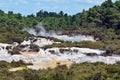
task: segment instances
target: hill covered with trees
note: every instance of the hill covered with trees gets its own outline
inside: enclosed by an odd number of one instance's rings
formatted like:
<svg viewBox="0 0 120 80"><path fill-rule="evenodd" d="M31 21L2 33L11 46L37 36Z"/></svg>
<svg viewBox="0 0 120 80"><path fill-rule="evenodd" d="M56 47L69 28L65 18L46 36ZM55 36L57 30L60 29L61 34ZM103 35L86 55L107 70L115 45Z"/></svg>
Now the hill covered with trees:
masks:
<svg viewBox="0 0 120 80"><path fill-rule="evenodd" d="M4 11L0 10L0 26L3 26L16 27L20 29L24 27L33 27L37 24L41 22L46 28L46 29L50 30L65 29L77 29L81 27L97 27L112 28L117 30L120 29L120 0L118 0L115 2L114 3L110 0L107 0L104 2L99 6L95 6L86 11L84 9L83 12L75 14L76 15L68 15L68 14L61 11L59 13L53 12L49 12L41 10L40 11L35 14L37 15L30 14L32 15L23 16L19 13L16 14L11 11L7 12L9 13L4 13Z"/></svg>
<svg viewBox="0 0 120 80"><path fill-rule="evenodd" d="M63 34L68 34L72 33L74 34L93 35L94 37L98 37L102 43L106 45L106 48L112 49L115 53L119 53L120 51L119 42L120 44L120 0L113 2L111 0L107 0L97 7L97 5L93 7L88 10L83 10L83 12L75 14L76 15L68 15L68 14L61 11L58 13L54 12L50 12L42 10L41 10L34 15L33 14L25 16L19 13L15 13L12 11L8 11L8 13L3 12L5 11L0 10L0 38L1 38L0 42L9 43L16 42L20 43L25 37L29 37L30 36L28 33L22 32L20 31L24 28L28 28L35 27L37 24L42 23L46 30L53 30L57 31L59 30L63 32Z"/></svg>
<svg viewBox="0 0 120 80"><path fill-rule="evenodd" d="M107 55L107 50L109 54L110 53L115 54L120 54L120 0L115 0L117 1L113 2L111 0L107 0L97 7L97 5L93 7L88 10L83 10L83 12L75 14L76 15L68 15L68 14L61 11L58 13L54 12L50 12L42 10L41 10L34 15L34 14L29 15L25 16L19 13L14 13L13 11L9 11L8 13L3 12L5 11L0 10L0 43L10 43L17 42L19 43L23 41L25 37L28 37L33 36L29 34L29 33L21 31L24 28L34 28L37 24L42 23L46 30L53 30L57 31L60 30L65 34L73 33L75 34L92 35L101 39L96 42L84 42L86 41L73 43L69 42L63 42L60 44L55 44L42 47L43 49L53 47L71 47L73 46L91 48L98 49L102 49L106 50L106 54L104 55ZM21 66L25 66L26 65L22 62L12 62L11 64L3 61L0 61L0 80L51 80L120 80L120 64L119 62L113 65L111 64L108 65L103 63L97 62L99 63L89 63L73 64L71 67L67 68L64 64L63 66L57 65L59 66L54 69L52 69L48 68L47 70L37 70L39 71L33 70L29 70L29 69L21 71L11 72L8 71L9 68ZM17 48L13 52L17 53L16 52ZM34 44L33 47L37 47Z"/></svg>

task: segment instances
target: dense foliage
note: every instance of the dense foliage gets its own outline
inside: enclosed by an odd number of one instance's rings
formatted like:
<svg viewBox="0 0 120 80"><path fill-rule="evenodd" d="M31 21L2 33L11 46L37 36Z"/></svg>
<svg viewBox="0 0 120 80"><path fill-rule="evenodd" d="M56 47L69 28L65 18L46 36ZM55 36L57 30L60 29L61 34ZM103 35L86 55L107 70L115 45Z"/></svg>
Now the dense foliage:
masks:
<svg viewBox="0 0 120 80"><path fill-rule="evenodd" d="M32 14L27 16L23 16L19 13L16 14L11 11L7 12L9 13L4 13L4 11L0 10L0 42L9 43L17 42L19 43L24 40L25 36L26 37L32 36L28 34L28 33L20 31L22 29L28 27L30 28L35 26L36 25L41 22L45 27L48 30L58 30L58 29L62 30L64 34L74 33L75 34L93 35L97 38L101 39L97 42L79 42L77 43L63 42L60 44L55 44L48 46L42 47L45 49L49 47L72 47L70 46L82 47L95 48L112 50L113 52L112 53L120 54L120 0L117 0L114 4L111 0L107 0L99 6L95 6L86 11L84 9L83 12L72 16L65 13L61 11L58 13L53 12L49 12L41 10L34 15ZM120 63L119 63L112 65L108 65L101 63L93 63L95 64L88 63L76 64L72 65L69 69L65 66L58 66L58 67L54 69L40 70L37 71L33 70L28 70L13 72L9 72L8 69L14 67L24 66L27 65L20 61L21 62L12 62L11 64L3 61L1 61L0 64L0 80L120 80ZM19 49L15 47L11 53L12 54L19 54ZM38 46L34 45L31 45L31 48L36 50L37 51ZM53 39L57 41L59 40L55 39Z"/></svg>
<svg viewBox="0 0 120 80"><path fill-rule="evenodd" d="M5 62L1 62L2 64L0 66L1 70L0 68L0 80L120 80L120 63L119 63L113 65L109 65L101 63L93 63L95 64L89 63L75 64L73 65L69 68L68 69L65 65L56 67L55 69L50 69L50 68L46 70L37 70L39 71L33 70L27 70L12 72L7 71L8 67L16 65L18 63L10 64ZM3 67L4 66L6 67Z"/></svg>
<svg viewBox="0 0 120 80"><path fill-rule="evenodd" d="M4 27L0 27L0 43L11 43L15 42L19 43L23 41L25 37L27 37L32 36L26 32L20 31L20 30L16 28Z"/></svg>
<svg viewBox="0 0 120 80"><path fill-rule="evenodd" d="M7 12L9 13L4 13L1 9L0 12L0 26L3 26L16 27L20 29L22 29L24 27L33 27L37 24L41 22L42 22L45 27L49 30L52 29L56 30L61 29L77 29L83 26L86 27L93 27L91 26L97 27L112 28L117 30L119 34L119 30L116 29L120 29L120 0L117 0L114 4L111 0L107 0L99 6L95 6L86 11L84 9L82 13L78 13L78 14L72 16L62 12L61 10L59 13L51 12L49 12L41 10L34 15L32 14L27 16L23 16L19 13L15 14L11 11Z"/></svg>

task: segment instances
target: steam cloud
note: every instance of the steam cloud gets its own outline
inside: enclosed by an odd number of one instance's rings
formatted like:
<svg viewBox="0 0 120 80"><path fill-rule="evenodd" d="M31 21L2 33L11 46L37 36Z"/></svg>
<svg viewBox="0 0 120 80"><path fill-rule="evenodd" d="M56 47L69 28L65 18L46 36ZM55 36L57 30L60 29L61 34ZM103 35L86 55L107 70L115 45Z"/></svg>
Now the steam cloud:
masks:
<svg viewBox="0 0 120 80"><path fill-rule="evenodd" d="M94 37L90 36L80 35L71 36L65 35L60 35L54 31L51 32L47 32L44 27L43 27L41 23L39 24L34 28L26 28L22 30L25 31L26 31L31 34L35 36L38 36L51 37L55 38L65 41L78 42L83 41L91 41L95 42ZM57 31L60 33L62 32Z"/></svg>

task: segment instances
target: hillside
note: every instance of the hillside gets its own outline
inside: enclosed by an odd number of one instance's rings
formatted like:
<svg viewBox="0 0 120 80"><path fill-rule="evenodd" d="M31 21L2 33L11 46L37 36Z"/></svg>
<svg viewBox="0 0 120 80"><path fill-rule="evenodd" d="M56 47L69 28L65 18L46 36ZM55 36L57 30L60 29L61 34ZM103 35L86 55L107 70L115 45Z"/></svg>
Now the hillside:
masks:
<svg viewBox="0 0 120 80"><path fill-rule="evenodd" d="M79 29L81 27L95 27L112 28L118 30L118 34L119 32L120 26L119 21L120 23L120 1L118 0L115 2L114 3L110 0L107 0L104 2L99 6L97 6L97 5L92 8L86 11L84 9L83 12L75 14L76 15L68 15L68 14L61 11L59 13L53 12L49 12L41 10L34 15L33 14L25 16L21 16L23 15L19 13L16 14L12 12L14 11L9 11L8 13L4 13L4 11L0 10L0 22L1 22L0 26L3 26L16 27L20 29L22 29L24 27L36 27L34 26L41 22L46 28L48 30L66 29Z"/></svg>
<svg viewBox="0 0 120 80"><path fill-rule="evenodd" d="M9 11L6 13L0 9L0 80L120 80L120 24L120 0L117 0L113 3L112 0L107 0L100 5L96 5L93 7L83 11L74 15L69 15L61 11L58 13L41 10L35 14L24 16L20 13L14 13L13 11Z"/></svg>

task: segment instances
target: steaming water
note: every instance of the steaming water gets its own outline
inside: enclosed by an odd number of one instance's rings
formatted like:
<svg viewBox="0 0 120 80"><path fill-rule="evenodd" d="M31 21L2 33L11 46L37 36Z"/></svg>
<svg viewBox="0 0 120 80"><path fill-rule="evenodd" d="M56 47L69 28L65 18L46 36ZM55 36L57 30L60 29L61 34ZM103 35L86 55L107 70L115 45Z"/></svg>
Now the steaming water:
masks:
<svg viewBox="0 0 120 80"><path fill-rule="evenodd" d="M36 29L32 28L28 29L24 29L24 31L26 31L33 35L38 36L51 37L59 39L65 41L77 42L84 41L90 41L95 42L96 41L93 36L89 36L79 35L72 36L64 35L59 35L57 34L53 31L52 33L46 32L46 31L43 26L42 27L39 23L36 27Z"/></svg>
<svg viewBox="0 0 120 80"><path fill-rule="evenodd" d="M58 35L53 37L64 41L67 41L76 42L85 41L90 41L95 42L94 37L90 36L78 35L74 36L62 35Z"/></svg>
<svg viewBox="0 0 120 80"><path fill-rule="evenodd" d="M5 61L9 62L22 60L26 63L33 63L33 66L28 66L28 67L33 69L37 69L41 68L42 65L40 64L46 64L42 67L44 67L54 61L61 60L68 61L72 63L79 63L88 62L92 63L99 62L103 62L107 64L113 64L119 61L120 61L120 57L119 55L105 56L100 56L106 51L104 51L97 49L84 48L74 47L65 47L59 48L57 47L49 48L45 50L41 48L47 45L51 45L55 43L61 44L59 43L61 42L56 42L52 40L44 38L37 37L33 37L23 41L22 43L18 44L19 43L10 44L6 44L0 43L0 61ZM78 35L74 36L62 35L58 35L53 32L54 33L47 33L45 29L41 26L39 25L35 28L37 29L30 28L32 29L24 29L24 31L26 31L36 36L38 36L53 37L64 41L68 41L77 42L85 40L86 41L95 41L94 38L95 37L89 36ZM27 47L21 47L21 54L17 55L10 55L8 52L8 50L12 50L15 47L19 45L23 45ZM36 54L27 54L27 51L31 50L30 49L30 45L33 44L40 46L39 47L39 52ZM87 55L88 54L96 54L92 56ZM9 49L7 49L8 46L12 47ZM22 52L22 51L26 51L26 52ZM68 64L67 62L66 64Z"/></svg>

